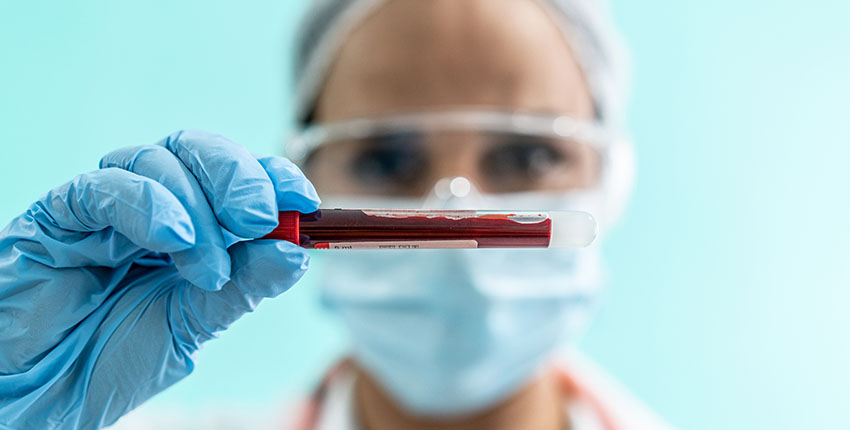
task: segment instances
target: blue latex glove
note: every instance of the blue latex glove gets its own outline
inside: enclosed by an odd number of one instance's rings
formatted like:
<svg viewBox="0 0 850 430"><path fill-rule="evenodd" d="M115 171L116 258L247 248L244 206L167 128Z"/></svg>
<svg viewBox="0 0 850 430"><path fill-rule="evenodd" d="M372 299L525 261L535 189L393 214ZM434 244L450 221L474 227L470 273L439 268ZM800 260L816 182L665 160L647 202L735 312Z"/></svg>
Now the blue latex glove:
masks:
<svg viewBox="0 0 850 430"><path fill-rule="evenodd" d="M100 170L84 174L48 193L0 232L0 429L91 429L105 426L191 372L199 346L247 312L252 311L264 297L274 297L291 287L305 272L309 258L303 249L285 241L261 240L236 242L235 237L259 238L277 226L277 210L316 211L320 202L314 189L298 168L287 160L275 157L256 159L243 148L220 136L187 130L172 135L156 145L120 149L103 158Z"/></svg>

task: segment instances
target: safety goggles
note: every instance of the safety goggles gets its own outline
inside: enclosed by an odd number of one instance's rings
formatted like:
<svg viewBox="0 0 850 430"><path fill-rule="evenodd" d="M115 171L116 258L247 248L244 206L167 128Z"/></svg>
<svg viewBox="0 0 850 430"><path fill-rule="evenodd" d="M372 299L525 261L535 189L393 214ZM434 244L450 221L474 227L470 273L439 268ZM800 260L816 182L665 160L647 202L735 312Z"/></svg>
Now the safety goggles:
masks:
<svg viewBox="0 0 850 430"><path fill-rule="evenodd" d="M322 194L403 198L418 198L429 194L442 179L458 177L467 178L477 189L489 194L497 194L536 191L568 191L592 188L598 185L605 166L608 148L617 138L593 122L569 117L486 110L448 110L436 112L420 112L372 118L363 118L310 126L294 137L287 146L287 155L302 166Z"/></svg>

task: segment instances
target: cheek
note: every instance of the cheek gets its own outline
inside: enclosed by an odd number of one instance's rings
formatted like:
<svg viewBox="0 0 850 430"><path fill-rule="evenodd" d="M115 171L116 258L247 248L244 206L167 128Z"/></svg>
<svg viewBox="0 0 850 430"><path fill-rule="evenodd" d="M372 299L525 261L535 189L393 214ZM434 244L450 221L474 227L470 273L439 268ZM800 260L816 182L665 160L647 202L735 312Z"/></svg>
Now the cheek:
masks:
<svg viewBox="0 0 850 430"><path fill-rule="evenodd" d="M583 166L583 172L585 172L584 178L586 179L585 183L585 187L591 187L597 185L601 179L602 165L602 157L596 149L586 148L586 152L587 152Z"/></svg>

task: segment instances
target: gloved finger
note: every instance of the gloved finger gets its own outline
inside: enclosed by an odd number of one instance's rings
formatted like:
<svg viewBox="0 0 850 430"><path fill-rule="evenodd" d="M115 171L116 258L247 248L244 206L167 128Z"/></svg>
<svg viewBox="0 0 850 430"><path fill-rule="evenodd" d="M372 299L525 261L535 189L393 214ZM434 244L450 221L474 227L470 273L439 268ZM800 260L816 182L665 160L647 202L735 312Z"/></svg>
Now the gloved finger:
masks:
<svg viewBox="0 0 850 430"><path fill-rule="evenodd" d="M219 224L200 186L193 175L175 155L162 146L150 145L124 148L112 152L103 157L100 163L101 167L115 167L122 168L157 181L170 191L181 203L190 217L195 228L195 244L192 248L170 254L179 272L191 283L207 290L218 290L228 281L231 270L230 256L227 252Z"/></svg>
<svg viewBox="0 0 850 430"><path fill-rule="evenodd" d="M304 213L316 212L321 202L313 186L296 165L286 158L271 156L258 158L257 160L266 172L275 188L276 201L278 210L294 210ZM239 242L241 238L234 235L225 229L223 233L228 248L235 243Z"/></svg>
<svg viewBox="0 0 850 430"><path fill-rule="evenodd" d="M278 220L274 189L270 179L256 159L243 147L219 135L190 130L174 133L158 143L176 155L196 178L211 205L220 224L233 233L241 237L254 238L262 237L277 226Z"/></svg>
<svg viewBox="0 0 850 430"><path fill-rule="evenodd" d="M259 158L259 162L265 170L274 186L278 210L284 211L293 210L303 213L315 212L319 208L321 201L313 185L296 165L286 158L270 156Z"/></svg>
<svg viewBox="0 0 850 430"><path fill-rule="evenodd" d="M300 279L308 268L309 258L306 250L286 241L268 240L255 240L248 242L241 242L231 247L230 251L234 269L231 281L219 291L205 291L193 288L180 288L176 290L176 298L172 301L169 314L176 318L171 324L175 338L184 346L191 349L197 349L201 343L213 337L246 313L254 310L262 299L274 297L286 291Z"/></svg>
<svg viewBox="0 0 850 430"><path fill-rule="evenodd" d="M190 248L195 243L195 231L189 214L175 196L161 184L147 178L120 169L104 169L77 176L71 181L50 191L35 204L27 214L40 226L44 237L37 238L51 258L78 266L92 264L110 266L120 262L123 252L110 233L108 241L103 237L88 240L89 233L112 229L140 248L158 252L174 252ZM85 239L75 234L69 237L68 232L89 232Z"/></svg>

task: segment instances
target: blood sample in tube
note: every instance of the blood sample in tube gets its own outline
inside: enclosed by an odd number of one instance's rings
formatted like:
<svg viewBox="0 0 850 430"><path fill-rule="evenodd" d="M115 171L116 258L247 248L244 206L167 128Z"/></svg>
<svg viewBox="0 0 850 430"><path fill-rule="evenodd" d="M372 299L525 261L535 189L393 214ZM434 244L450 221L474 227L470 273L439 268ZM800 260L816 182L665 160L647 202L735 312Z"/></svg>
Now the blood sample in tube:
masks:
<svg viewBox="0 0 850 430"><path fill-rule="evenodd" d="M308 215L293 211L279 212L279 227L263 238L287 240L308 249L424 249L479 248L548 248L581 247L589 245L596 238L597 226L595 220L589 213L578 211L493 211L457 210L356 209L321 209Z"/></svg>

